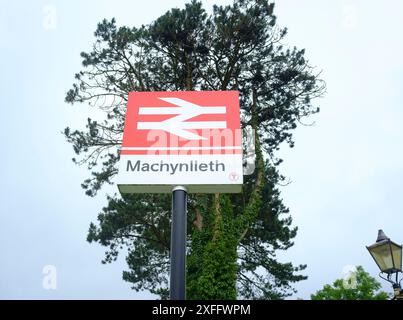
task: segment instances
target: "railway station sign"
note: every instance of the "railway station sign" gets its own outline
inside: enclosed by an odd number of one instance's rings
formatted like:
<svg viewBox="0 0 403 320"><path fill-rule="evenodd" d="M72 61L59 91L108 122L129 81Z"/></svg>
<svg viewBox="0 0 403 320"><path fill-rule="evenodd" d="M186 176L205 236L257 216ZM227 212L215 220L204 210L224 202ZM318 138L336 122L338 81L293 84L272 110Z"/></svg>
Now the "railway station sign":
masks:
<svg viewBox="0 0 403 320"><path fill-rule="evenodd" d="M121 193L170 193L173 186L185 186L188 193L240 193L243 181L242 152L242 135L240 127L240 118L239 95L238 91L178 91L174 92L129 92L120 158L118 178L118 187Z"/></svg>

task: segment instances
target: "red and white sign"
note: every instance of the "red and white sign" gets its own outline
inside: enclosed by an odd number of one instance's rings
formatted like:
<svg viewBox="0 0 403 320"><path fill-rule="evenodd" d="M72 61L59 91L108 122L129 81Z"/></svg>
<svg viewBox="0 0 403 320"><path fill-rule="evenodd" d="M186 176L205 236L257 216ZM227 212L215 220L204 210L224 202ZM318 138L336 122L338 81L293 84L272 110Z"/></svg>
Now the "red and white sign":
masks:
<svg viewBox="0 0 403 320"><path fill-rule="evenodd" d="M171 192L173 186L181 185L187 187L188 192L193 193L240 192L243 180L242 155L242 137L240 125L239 91L185 91L181 92L130 92L129 96L124 130L118 179L118 186L121 193L160 193Z"/></svg>

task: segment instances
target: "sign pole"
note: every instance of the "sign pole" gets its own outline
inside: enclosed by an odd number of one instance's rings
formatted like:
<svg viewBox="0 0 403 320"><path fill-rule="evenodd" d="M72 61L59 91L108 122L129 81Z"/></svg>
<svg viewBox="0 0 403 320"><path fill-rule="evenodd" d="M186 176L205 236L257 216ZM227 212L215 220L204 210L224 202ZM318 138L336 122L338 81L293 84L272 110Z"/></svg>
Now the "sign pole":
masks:
<svg viewBox="0 0 403 320"><path fill-rule="evenodd" d="M187 218L187 192L185 186L175 186L172 190L172 212L171 235L170 278L170 300L185 300L186 264L186 240Z"/></svg>

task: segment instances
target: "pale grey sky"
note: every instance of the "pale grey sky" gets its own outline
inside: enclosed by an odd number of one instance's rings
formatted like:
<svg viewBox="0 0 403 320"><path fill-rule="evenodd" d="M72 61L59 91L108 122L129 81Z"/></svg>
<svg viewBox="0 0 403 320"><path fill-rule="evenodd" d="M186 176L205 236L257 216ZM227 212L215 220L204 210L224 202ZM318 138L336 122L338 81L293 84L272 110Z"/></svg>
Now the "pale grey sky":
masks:
<svg viewBox="0 0 403 320"><path fill-rule="evenodd" d="M59 132L67 125L82 126L89 111L86 105L72 107L63 103L65 93L71 86L75 72L81 70L80 52L89 50L94 39L93 34L97 23L104 18L116 17L118 24L137 25L148 23L172 7L182 7L185 1L134 1L130 0L100 1L44 1L0 0L0 71L0 138L3 143L0 171L0 298L45 299L112 299L153 298L148 293L134 293L120 275L125 268L124 253L116 264L100 265L105 248L85 242L89 223L94 220L105 202L103 195L93 198L85 196L79 184L88 174L85 168L79 168L72 163L73 151ZM290 29L284 44L306 49L306 56L322 73L322 77L327 83L327 94L316 102L322 111L312 119L317 123L313 127L299 127L295 133L295 149L282 148L281 154L285 160L280 170L293 182L280 190L299 231L293 248L280 255L281 260L309 264L306 273L310 278L295 285L299 292L294 297L306 298L324 284L344 276L343 269L351 265L363 265L375 278L379 272L364 246L375 242L378 227L398 243L403 243L402 222L403 153L401 146L403 139L402 121L403 117L403 43L401 39L403 5L401 1L358 1L283 0L276 4L277 23ZM45 290L42 285L44 265L54 265L57 269L57 290ZM54 9L57 20L48 21L45 14ZM206 7L231 1L203 1ZM104 192L115 192L114 186Z"/></svg>

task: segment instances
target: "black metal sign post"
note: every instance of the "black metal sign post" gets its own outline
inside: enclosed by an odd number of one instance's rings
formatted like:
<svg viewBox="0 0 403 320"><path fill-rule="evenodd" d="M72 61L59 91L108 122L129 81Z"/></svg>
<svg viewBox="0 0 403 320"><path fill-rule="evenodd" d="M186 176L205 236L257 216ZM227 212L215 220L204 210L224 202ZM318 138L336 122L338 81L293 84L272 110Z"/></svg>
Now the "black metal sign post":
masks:
<svg viewBox="0 0 403 320"><path fill-rule="evenodd" d="M186 261L186 242L187 220L187 195L186 188L182 186L175 186L172 191L172 216L171 233L170 278L170 300L185 300Z"/></svg>

